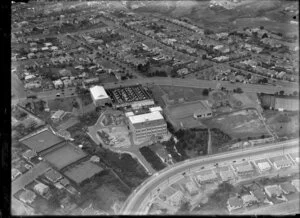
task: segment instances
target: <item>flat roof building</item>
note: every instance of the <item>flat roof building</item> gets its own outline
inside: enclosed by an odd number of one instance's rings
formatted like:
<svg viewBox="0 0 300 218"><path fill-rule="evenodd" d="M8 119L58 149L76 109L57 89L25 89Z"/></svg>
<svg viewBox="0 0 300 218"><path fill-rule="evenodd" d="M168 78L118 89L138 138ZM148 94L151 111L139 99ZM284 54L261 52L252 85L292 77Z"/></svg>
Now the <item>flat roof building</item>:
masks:
<svg viewBox="0 0 300 218"><path fill-rule="evenodd" d="M228 181L233 180L235 179L235 175L234 174L231 170L226 170L228 171L220 171L220 173L219 173L222 180L223 181Z"/></svg>
<svg viewBox="0 0 300 218"><path fill-rule="evenodd" d="M133 135L136 140L138 140L152 137L153 136L162 136L167 134L167 125L162 114L158 111L144 114L142 114L128 117L129 121L129 125L134 134Z"/></svg>
<svg viewBox="0 0 300 218"><path fill-rule="evenodd" d="M207 171L202 171L198 176L197 174L197 178L200 184L213 182L219 179L218 178L218 177L214 171L210 170L205 170Z"/></svg>
<svg viewBox="0 0 300 218"><path fill-rule="evenodd" d="M107 103L111 103L111 99L110 98L107 94L103 86L94 86L90 88L90 90L91 96L96 107L97 106L104 106L106 102Z"/></svg>
<svg viewBox="0 0 300 218"><path fill-rule="evenodd" d="M289 159L283 158L282 159L274 161L274 166L276 169L280 169L290 167L292 165L291 161L287 160Z"/></svg>
<svg viewBox="0 0 300 218"><path fill-rule="evenodd" d="M265 186L264 188L266 193L270 198L273 197L278 197L282 195L282 190L279 185L272 185L268 186Z"/></svg>
<svg viewBox="0 0 300 218"><path fill-rule="evenodd" d="M254 169L252 165L249 163L245 164L236 166L236 170L238 174L243 175L254 173Z"/></svg>
<svg viewBox="0 0 300 218"><path fill-rule="evenodd" d="M270 170L271 170L272 167L271 166L269 163L270 162L264 161L266 162L261 162L257 163L258 169L259 167L260 172L264 172Z"/></svg>
<svg viewBox="0 0 300 218"><path fill-rule="evenodd" d="M242 199L235 196L236 197L232 197L228 199L227 204L227 208L229 211L230 212L234 210L239 209L243 207L243 201Z"/></svg>

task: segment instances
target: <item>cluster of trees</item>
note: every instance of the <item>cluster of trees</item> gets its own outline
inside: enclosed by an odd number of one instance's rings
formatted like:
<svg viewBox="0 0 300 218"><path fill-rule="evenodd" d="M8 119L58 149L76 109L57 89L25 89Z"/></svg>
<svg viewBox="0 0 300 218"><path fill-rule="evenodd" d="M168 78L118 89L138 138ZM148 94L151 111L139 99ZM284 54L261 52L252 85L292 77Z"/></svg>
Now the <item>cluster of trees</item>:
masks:
<svg viewBox="0 0 300 218"><path fill-rule="evenodd" d="M227 202L228 198L229 200L230 195L234 194L235 192L236 191L234 186L229 183L225 182L219 184L218 188L209 196L208 202L203 205L200 206L202 206L202 210L214 210L224 208L226 208Z"/></svg>
<svg viewBox="0 0 300 218"><path fill-rule="evenodd" d="M154 169L158 171L164 169L166 166L158 156L148 147L143 147L139 149L141 153L145 158L151 165Z"/></svg>
<svg viewBox="0 0 300 218"><path fill-rule="evenodd" d="M211 140L213 152L218 150L220 148L225 144L231 141L233 139L230 136L219 129L216 128L212 128L214 129L211 129Z"/></svg>
<svg viewBox="0 0 300 218"><path fill-rule="evenodd" d="M235 93L243 93L243 90L239 87L235 89L233 89L234 94Z"/></svg>
<svg viewBox="0 0 300 218"><path fill-rule="evenodd" d="M185 151L187 151L185 150L197 152L198 155L202 155L207 154L208 133L208 129L198 129L192 128L194 129L180 130L176 132L175 131L175 135L178 140L178 141L175 145L178 151L184 158L188 158L188 157Z"/></svg>

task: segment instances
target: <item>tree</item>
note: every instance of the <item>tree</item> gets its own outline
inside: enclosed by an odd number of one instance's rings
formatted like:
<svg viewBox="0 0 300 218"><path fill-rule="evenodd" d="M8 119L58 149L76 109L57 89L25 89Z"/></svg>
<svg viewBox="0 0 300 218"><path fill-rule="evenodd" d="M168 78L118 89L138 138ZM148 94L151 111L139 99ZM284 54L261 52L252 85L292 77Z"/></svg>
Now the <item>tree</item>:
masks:
<svg viewBox="0 0 300 218"><path fill-rule="evenodd" d="M208 96L209 92L209 90L208 89L204 89L202 92L203 97L204 96Z"/></svg>
<svg viewBox="0 0 300 218"><path fill-rule="evenodd" d="M260 26L260 29L263 30L264 28L264 26Z"/></svg>
<svg viewBox="0 0 300 218"><path fill-rule="evenodd" d="M279 93L279 95L284 95L284 91L282 89Z"/></svg>
<svg viewBox="0 0 300 218"><path fill-rule="evenodd" d="M190 213L191 205L188 201L184 201L186 202L183 202L177 212L177 214L184 214L186 215L189 211Z"/></svg>
<svg viewBox="0 0 300 218"><path fill-rule="evenodd" d="M235 92L238 93L243 93L243 90L239 87L235 89Z"/></svg>

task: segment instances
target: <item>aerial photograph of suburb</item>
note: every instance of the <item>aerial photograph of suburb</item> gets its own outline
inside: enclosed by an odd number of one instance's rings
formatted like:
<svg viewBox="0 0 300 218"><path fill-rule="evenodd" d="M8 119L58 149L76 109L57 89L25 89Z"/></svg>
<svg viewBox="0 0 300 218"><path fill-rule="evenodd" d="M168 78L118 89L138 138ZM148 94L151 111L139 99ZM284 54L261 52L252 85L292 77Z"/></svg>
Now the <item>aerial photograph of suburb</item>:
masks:
<svg viewBox="0 0 300 218"><path fill-rule="evenodd" d="M11 125L11 164L9 170L11 174L8 211L13 216L68 216L177 215L194 216L213 215L236 216L251 215L295 215L300 213L299 138L299 0L74 0L29 0L24 2L9 1L11 13L11 116L8 121Z"/></svg>

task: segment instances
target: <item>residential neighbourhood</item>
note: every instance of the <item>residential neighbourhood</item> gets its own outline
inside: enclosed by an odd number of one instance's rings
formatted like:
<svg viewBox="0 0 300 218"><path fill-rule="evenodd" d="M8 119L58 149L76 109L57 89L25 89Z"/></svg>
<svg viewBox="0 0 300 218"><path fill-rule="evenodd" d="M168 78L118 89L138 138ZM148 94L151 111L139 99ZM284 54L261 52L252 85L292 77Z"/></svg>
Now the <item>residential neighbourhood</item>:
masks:
<svg viewBox="0 0 300 218"><path fill-rule="evenodd" d="M244 214L259 215L287 215L299 213L299 88L298 5L293 1L224 0L215 1L63 1L33 0L27 3L11 2L11 165L11 215L171 215L239 215Z"/></svg>

